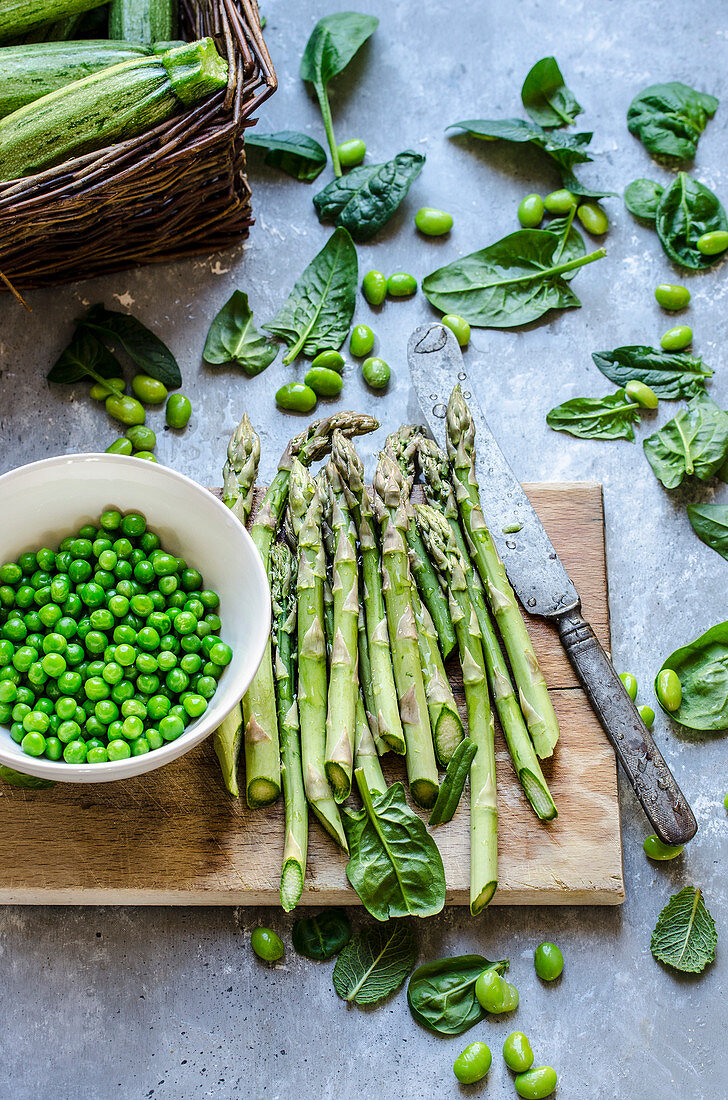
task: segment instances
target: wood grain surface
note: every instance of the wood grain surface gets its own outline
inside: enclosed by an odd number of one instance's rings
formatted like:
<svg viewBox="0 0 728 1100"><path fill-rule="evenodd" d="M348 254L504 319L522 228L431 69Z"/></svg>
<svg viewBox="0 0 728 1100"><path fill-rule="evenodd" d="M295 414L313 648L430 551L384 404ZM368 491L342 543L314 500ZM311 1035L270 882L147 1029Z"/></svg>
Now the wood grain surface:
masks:
<svg viewBox="0 0 728 1100"><path fill-rule="evenodd" d="M283 833L283 804L252 812L224 792L210 739L184 757L155 772L117 783L57 786L49 791L24 791L3 784L0 790L0 832L4 854L0 868L0 903L51 904L177 904L182 905L277 904ZM555 822L543 824L534 816L516 780L500 729L496 733L499 822L499 886L493 904L618 904L624 899L619 812L614 754L564 655L554 628L533 618L527 622L553 698L562 733L554 757L543 766L560 813ZM589 483L528 485L524 486L581 595L584 612L605 647L610 646L601 486ZM310 827L308 870L302 905L359 903L345 877L346 858L312 821ZM449 904L468 904L469 822L467 791L452 822L433 830L444 859ZM389 781L404 777L403 761L387 757L384 768ZM463 716L465 711L456 663L450 667Z"/></svg>

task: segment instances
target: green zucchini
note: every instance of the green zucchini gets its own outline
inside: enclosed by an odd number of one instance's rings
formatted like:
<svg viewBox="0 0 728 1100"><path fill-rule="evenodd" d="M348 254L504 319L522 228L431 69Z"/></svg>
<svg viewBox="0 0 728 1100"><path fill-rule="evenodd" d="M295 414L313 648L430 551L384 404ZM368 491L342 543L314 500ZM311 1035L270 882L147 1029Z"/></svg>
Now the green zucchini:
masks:
<svg viewBox="0 0 728 1100"><path fill-rule="evenodd" d="M106 4L109 0L0 0L0 42L20 36L31 30L44 24L56 23L66 18Z"/></svg>
<svg viewBox="0 0 728 1100"><path fill-rule="evenodd" d="M178 8L177 0L112 0L109 11L109 36L115 39L127 39L149 43L172 40L177 37Z"/></svg>
<svg viewBox="0 0 728 1100"><path fill-rule="evenodd" d="M118 64L65 86L23 107L0 120L0 181L12 180L35 174L73 157L109 146L147 131L175 114L181 107L194 105L226 86L228 65L218 53L212 39L207 38L171 49L160 55L138 58Z"/></svg>

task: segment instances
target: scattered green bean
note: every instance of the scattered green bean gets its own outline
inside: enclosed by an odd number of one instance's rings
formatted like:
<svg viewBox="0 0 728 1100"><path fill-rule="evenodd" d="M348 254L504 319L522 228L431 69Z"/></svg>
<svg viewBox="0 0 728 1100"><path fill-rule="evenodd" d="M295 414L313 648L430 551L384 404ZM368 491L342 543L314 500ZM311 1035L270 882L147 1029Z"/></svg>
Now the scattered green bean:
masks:
<svg viewBox="0 0 728 1100"><path fill-rule="evenodd" d="M577 201L574 195L566 189L560 189L550 193L544 198L544 207L548 213L556 215L568 215L577 204Z"/></svg>
<svg viewBox="0 0 728 1100"><path fill-rule="evenodd" d="M251 946L260 959L267 962L274 962L282 958L284 951L283 942L276 932L264 927L258 927L253 930L251 937Z"/></svg>
<svg viewBox="0 0 728 1100"><path fill-rule="evenodd" d="M192 409L190 399L182 394L172 394L167 401L165 414L168 426L175 429L182 429L186 427L190 419Z"/></svg>
<svg viewBox="0 0 728 1100"><path fill-rule="evenodd" d="M380 306L386 297L387 289L387 280L383 273L376 270L371 270L365 274L362 283L362 291L366 300L373 306Z"/></svg>
<svg viewBox="0 0 728 1100"><path fill-rule="evenodd" d="M317 399L314 390L304 383L295 382L285 384L279 388L275 395L275 400L278 406L285 410L306 413L312 411L316 404Z"/></svg>
<svg viewBox="0 0 728 1100"><path fill-rule="evenodd" d="M366 146L363 140L359 139L351 139L339 144L337 148L340 164L344 168L350 168L359 165L363 160L366 154Z"/></svg>
<svg viewBox="0 0 728 1100"><path fill-rule="evenodd" d="M359 324L353 328L350 339L350 352L354 357L361 358L368 356L372 350L374 345L374 334L371 328L364 324Z"/></svg>
<svg viewBox="0 0 728 1100"><path fill-rule="evenodd" d="M693 335L692 329L689 326L684 325L680 326L676 326L664 333L660 342L662 348L667 351L679 351L684 349L692 343Z"/></svg>
<svg viewBox="0 0 728 1100"><path fill-rule="evenodd" d="M650 859L660 861L668 861L673 859L680 855L683 851L685 845L667 845L654 834L645 838L643 845L643 849L645 853Z"/></svg>
<svg viewBox="0 0 728 1100"><path fill-rule="evenodd" d="M497 971L492 969L486 969L478 978L475 985L475 995L482 1008L491 1013L500 1013L509 996L507 984Z"/></svg>
<svg viewBox="0 0 728 1100"><path fill-rule="evenodd" d="M378 389L384 389L388 385L391 373L388 364L382 359L378 357L368 357L362 365L362 376L364 380L371 388Z"/></svg>
<svg viewBox="0 0 728 1100"><path fill-rule="evenodd" d="M728 231L722 230L714 230L703 234L697 239L696 246L699 252L704 255L716 255L728 250Z"/></svg>
<svg viewBox="0 0 728 1100"><path fill-rule="evenodd" d="M316 368L321 367L341 373L344 365L344 358L337 350L329 349L319 353L312 361L311 366Z"/></svg>
<svg viewBox="0 0 728 1100"><path fill-rule="evenodd" d="M511 983L505 982L506 988L506 994L499 1013L504 1014L512 1012L518 1007L519 1001L519 996L517 988Z"/></svg>
<svg viewBox="0 0 728 1100"><path fill-rule="evenodd" d="M144 424L146 417L144 407L133 397L124 395L120 397L113 395L106 397L105 405L107 413L114 419L126 425Z"/></svg>
<svg viewBox="0 0 728 1100"><path fill-rule="evenodd" d="M638 404L643 408L654 409L658 406L658 398L654 391L646 384L637 380L630 380L625 387L625 393L628 399Z"/></svg>
<svg viewBox="0 0 728 1100"><path fill-rule="evenodd" d="M404 272L396 272L388 277L387 282L387 291L390 296L396 298L407 297L415 294L417 287L417 280L411 275Z"/></svg>
<svg viewBox="0 0 728 1100"><path fill-rule="evenodd" d="M451 230L453 223L452 215L436 208L424 207L418 210L415 216L415 225L420 232L427 236L442 236Z"/></svg>
<svg viewBox="0 0 728 1100"><path fill-rule="evenodd" d="M549 1066L536 1067L516 1076L514 1083L518 1096L526 1100L542 1100L551 1095L556 1087L558 1079L555 1071Z"/></svg>
<svg viewBox="0 0 728 1100"><path fill-rule="evenodd" d="M548 942L543 942L536 949L534 953L534 964L537 975L544 981L553 981L562 974L564 962L562 953L556 945Z"/></svg>
<svg viewBox="0 0 728 1100"><path fill-rule="evenodd" d="M161 404L166 400L168 393L166 386L161 382L151 376L144 374L138 374L133 377L131 385L134 394L142 403L153 405Z"/></svg>
<svg viewBox="0 0 728 1100"><path fill-rule="evenodd" d="M131 441L134 450L143 450L148 451L153 450L156 445L156 435L152 429L145 425L134 425L128 429L125 435L127 439Z"/></svg>
<svg viewBox="0 0 728 1100"><path fill-rule="evenodd" d="M472 1084L482 1079L488 1072L492 1063L491 1051L484 1042L473 1042L466 1047L456 1059L453 1065L453 1071L458 1081L463 1084Z"/></svg>
<svg viewBox="0 0 728 1100"><path fill-rule="evenodd" d="M630 672L620 673L620 678L628 694L632 701L636 700L638 689L638 683L635 677Z"/></svg>
<svg viewBox="0 0 728 1100"><path fill-rule="evenodd" d="M577 209L576 215L583 226L591 235L600 236L607 232L609 225L608 216L602 207L596 202L584 202Z"/></svg>
<svg viewBox="0 0 728 1100"><path fill-rule="evenodd" d="M672 669L664 669L658 674L656 685L656 695L663 709L669 712L674 712L678 710L682 701L682 685L676 672Z"/></svg>
<svg viewBox="0 0 728 1100"><path fill-rule="evenodd" d="M677 311L683 309L689 304L691 297L689 290L681 285L673 284L659 284L655 290L655 298L658 304L663 308L670 311Z"/></svg>
<svg viewBox="0 0 728 1100"><path fill-rule="evenodd" d="M336 371L323 367L311 367L305 375L304 383L319 396L328 397L336 396L342 390L343 382L341 374Z"/></svg>
<svg viewBox="0 0 728 1100"><path fill-rule="evenodd" d="M469 323L463 318L458 315L452 314L447 314L441 318L441 323L450 329L456 337L460 347L466 347L469 343L471 332Z"/></svg>
<svg viewBox="0 0 728 1100"><path fill-rule="evenodd" d="M151 451L145 450L141 450L134 453L133 457L157 463L158 461L155 455Z"/></svg>
<svg viewBox="0 0 728 1100"><path fill-rule="evenodd" d="M539 226L543 219L545 206L543 200L540 195L534 193L525 196L519 204L517 214L520 225L524 228L535 228Z"/></svg>
<svg viewBox="0 0 728 1100"><path fill-rule="evenodd" d="M513 1032L505 1039L503 1047L503 1056L508 1068L517 1073L522 1073L530 1069L533 1064L534 1056L529 1040L523 1032Z"/></svg>
<svg viewBox="0 0 728 1100"><path fill-rule="evenodd" d="M120 454L128 456L132 454L133 448L131 441L126 438L122 437L116 439L106 449L106 453Z"/></svg>
<svg viewBox="0 0 728 1100"><path fill-rule="evenodd" d="M653 709L647 705L642 705L638 707L638 711L644 723L648 729L651 729L655 720L655 713Z"/></svg>

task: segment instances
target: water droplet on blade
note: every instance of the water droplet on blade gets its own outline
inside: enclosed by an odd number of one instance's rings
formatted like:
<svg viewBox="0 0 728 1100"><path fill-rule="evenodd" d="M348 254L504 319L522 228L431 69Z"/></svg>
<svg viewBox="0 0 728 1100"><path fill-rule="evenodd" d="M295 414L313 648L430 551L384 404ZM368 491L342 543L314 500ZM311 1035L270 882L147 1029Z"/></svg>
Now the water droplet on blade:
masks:
<svg viewBox="0 0 728 1100"><path fill-rule="evenodd" d="M435 401L437 401L438 396L436 393L430 395L430 400L434 402Z"/></svg>
<svg viewBox="0 0 728 1100"><path fill-rule="evenodd" d="M433 415L437 417L442 419L446 417L447 412L446 405L440 403L433 406L432 411Z"/></svg>
<svg viewBox="0 0 728 1100"><path fill-rule="evenodd" d="M528 599L527 604L530 607L534 607L536 604L536 599L532 597Z"/></svg>
<svg viewBox="0 0 728 1100"><path fill-rule="evenodd" d="M458 380L463 381L467 378L467 377L466 373L462 371L458 373Z"/></svg>
<svg viewBox="0 0 728 1100"><path fill-rule="evenodd" d="M508 540L506 542L506 546L510 549L515 549L516 547L516 543L512 541Z"/></svg>
<svg viewBox="0 0 728 1100"><path fill-rule="evenodd" d="M463 398L468 401L471 397L471 393L468 391L463 391Z"/></svg>

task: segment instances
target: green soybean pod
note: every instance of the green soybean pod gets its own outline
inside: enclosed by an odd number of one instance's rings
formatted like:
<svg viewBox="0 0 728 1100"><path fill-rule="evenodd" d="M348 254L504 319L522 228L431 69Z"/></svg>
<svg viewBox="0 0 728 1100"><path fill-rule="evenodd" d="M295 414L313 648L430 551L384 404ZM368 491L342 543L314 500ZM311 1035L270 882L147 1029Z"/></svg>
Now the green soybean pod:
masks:
<svg viewBox="0 0 728 1100"><path fill-rule="evenodd" d="M556 215L568 215L577 204L577 201L574 195L566 189L560 189L546 195L544 202L544 206L547 212Z"/></svg>
<svg viewBox="0 0 728 1100"><path fill-rule="evenodd" d="M675 311L683 309L689 304L691 297L689 290L687 288L677 284L659 284L655 290L655 298L658 304L663 308L670 311Z"/></svg>
<svg viewBox="0 0 728 1100"><path fill-rule="evenodd" d="M294 382L282 385L275 395L276 404L281 408L287 411L293 411L306 413L312 411L316 404L316 394L312 388L304 383Z"/></svg>
<svg viewBox="0 0 728 1100"><path fill-rule="evenodd" d="M364 324L359 324L353 328L350 339L350 351L353 356L357 358L362 358L368 356L372 350L374 345L374 334L371 328Z"/></svg>
<svg viewBox="0 0 728 1100"><path fill-rule="evenodd" d="M253 930L251 937L251 945L254 951L263 961L272 962L279 960L284 955L284 944L276 932L264 927L258 927Z"/></svg>
<svg viewBox="0 0 728 1100"><path fill-rule="evenodd" d="M680 855L684 849L684 845L668 845L659 839L655 833L645 838L643 845L643 849L648 858L659 861L668 861L673 859Z"/></svg>
<svg viewBox="0 0 728 1100"><path fill-rule="evenodd" d="M106 400L110 395L108 387L102 383L96 382L90 388L89 393L92 399L100 402ZM125 382L123 378L109 378L108 385L119 391L123 394L125 390L126 386Z"/></svg>
<svg viewBox="0 0 728 1100"><path fill-rule="evenodd" d="M502 1007L508 996L507 984L495 969L486 969L478 978L475 984L475 995L482 1008L491 1013L498 1013L502 1011Z"/></svg>
<svg viewBox="0 0 728 1100"><path fill-rule="evenodd" d="M418 210L415 216L415 224L417 229L426 236L441 236L449 232L453 224L452 215L445 211L429 207L423 207Z"/></svg>
<svg viewBox="0 0 728 1100"><path fill-rule="evenodd" d="M522 1073L530 1069L533 1064L534 1056L529 1040L524 1033L515 1031L506 1038L503 1045L503 1056L508 1068L517 1073Z"/></svg>
<svg viewBox="0 0 728 1100"><path fill-rule="evenodd" d="M131 441L127 438L122 437L116 439L106 449L106 453L127 455L127 456L132 454L133 448Z"/></svg>
<svg viewBox="0 0 728 1100"><path fill-rule="evenodd" d="M547 941L537 946L534 953L534 965L538 977L545 981L552 981L560 977L563 971L564 962L561 950L554 944Z"/></svg>
<svg viewBox="0 0 728 1100"><path fill-rule="evenodd" d="M335 396L341 391L343 384L342 375L335 371L324 367L311 367L305 375L304 383L320 396L327 397Z"/></svg>
<svg viewBox="0 0 728 1100"><path fill-rule="evenodd" d="M152 450L156 445L156 435L153 430L145 425L134 425L128 429L124 436L132 443L134 450L143 450L147 451Z"/></svg>
<svg viewBox="0 0 728 1100"><path fill-rule="evenodd" d="M396 272L389 276L387 280L387 291L391 297L399 298L414 295L417 289L417 280L411 275L404 272Z"/></svg>
<svg viewBox="0 0 728 1100"><path fill-rule="evenodd" d="M547 1066L539 1066L529 1070L516 1076L514 1083L518 1096L526 1100L542 1100L551 1095L556 1087L558 1078L554 1068Z"/></svg>
<svg viewBox="0 0 728 1100"><path fill-rule="evenodd" d="M321 367L341 373L344 365L344 358L337 350L331 349L320 352L312 361L311 366L316 368Z"/></svg>
<svg viewBox="0 0 728 1100"><path fill-rule="evenodd" d="M606 233L609 226L609 222L607 214L599 204L595 202L584 202L577 209L576 215L583 226L590 234L600 236Z"/></svg>
<svg viewBox="0 0 728 1100"><path fill-rule="evenodd" d="M693 335L692 329L689 326L683 325L681 326L676 326L664 333L661 339L660 344L663 349L667 351L679 351L684 349L692 343Z"/></svg>
<svg viewBox="0 0 728 1100"><path fill-rule="evenodd" d="M375 270L371 270L365 274L362 283L362 291L365 298L371 306L380 306L386 297L387 289L387 280L382 272Z"/></svg>
<svg viewBox="0 0 728 1100"><path fill-rule="evenodd" d="M663 709L671 713L678 710L682 701L682 685L676 672L672 669L663 669L658 674L655 684L655 692L658 700Z"/></svg>
<svg viewBox="0 0 728 1100"><path fill-rule="evenodd" d="M141 373L134 376L131 384L133 393L142 403L154 405L161 404L166 400L168 393L166 386L158 380L146 374Z"/></svg>
<svg viewBox="0 0 728 1100"><path fill-rule="evenodd" d="M536 228L541 224L544 214L544 202L540 195L534 193L525 196L519 204L517 212L518 221L523 228Z"/></svg>
<svg viewBox="0 0 728 1100"><path fill-rule="evenodd" d="M697 240L696 245L699 252L704 255L718 255L728 249L728 231L722 230L714 230L702 234Z"/></svg>
<svg viewBox="0 0 728 1100"><path fill-rule="evenodd" d="M192 409L190 399L182 394L177 393L170 396L167 401L165 413L166 421L170 428L181 429L185 428L190 419Z"/></svg>
<svg viewBox="0 0 728 1100"><path fill-rule="evenodd" d="M636 700L638 688L638 683L634 675L628 672L618 674L632 702Z"/></svg>
<svg viewBox="0 0 728 1100"><path fill-rule="evenodd" d="M473 1042L466 1047L456 1059L453 1065L453 1071L458 1081L463 1084L472 1084L482 1079L488 1072L492 1063L491 1051L484 1042Z"/></svg>
<svg viewBox="0 0 728 1100"><path fill-rule="evenodd" d="M363 160L366 154L366 146L363 140L359 139L350 139L339 144L337 147L340 165L345 168L349 168L359 165Z"/></svg>
<svg viewBox="0 0 728 1100"><path fill-rule="evenodd" d="M642 705L638 707L638 711L644 723L648 729L652 728L655 720L655 713L653 709L647 705Z"/></svg>
<svg viewBox="0 0 728 1100"><path fill-rule="evenodd" d="M107 413L113 418L126 425L144 424L146 417L146 412L140 402L133 397L124 395L119 397L112 395L106 398L105 405Z"/></svg>
<svg viewBox="0 0 728 1100"><path fill-rule="evenodd" d="M628 399L647 409L653 409L657 408L659 402L656 394L649 386L642 382L637 380L630 380L625 387L625 393Z"/></svg>
<svg viewBox="0 0 728 1100"><path fill-rule="evenodd" d="M470 340L471 330L469 323L463 318L458 315L452 314L448 314L442 317L441 322L444 326L448 327L455 335L460 347L466 347Z"/></svg>
<svg viewBox="0 0 728 1100"><path fill-rule="evenodd" d="M368 357L362 365L362 376L365 382L373 389L384 389L388 384L391 374L389 366L384 360L378 357Z"/></svg>

